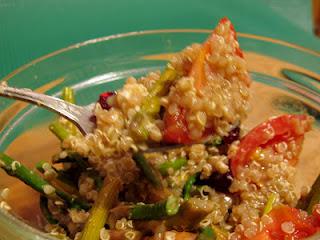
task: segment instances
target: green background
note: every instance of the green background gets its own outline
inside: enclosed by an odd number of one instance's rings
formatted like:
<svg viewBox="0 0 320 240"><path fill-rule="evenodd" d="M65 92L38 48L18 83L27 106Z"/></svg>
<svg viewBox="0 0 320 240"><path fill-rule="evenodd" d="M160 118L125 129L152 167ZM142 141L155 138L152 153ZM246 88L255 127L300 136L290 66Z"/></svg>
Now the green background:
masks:
<svg viewBox="0 0 320 240"><path fill-rule="evenodd" d="M78 42L112 34L133 31L152 29L185 28L213 28L219 18L223 16L229 16L234 23L237 30L246 33L250 33L280 39L320 51L320 40L313 36L312 32L311 9L311 0L183 0L118 0L114 1L108 0L0 0L0 78L6 75L18 67L34 59L51 52Z"/></svg>

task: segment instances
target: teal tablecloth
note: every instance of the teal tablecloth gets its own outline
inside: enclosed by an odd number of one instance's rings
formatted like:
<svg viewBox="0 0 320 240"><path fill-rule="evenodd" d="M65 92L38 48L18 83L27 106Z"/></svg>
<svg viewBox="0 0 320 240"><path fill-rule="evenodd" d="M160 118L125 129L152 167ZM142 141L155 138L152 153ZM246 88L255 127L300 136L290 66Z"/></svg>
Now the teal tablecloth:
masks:
<svg viewBox="0 0 320 240"><path fill-rule="evenodd" d="M320 40L314 37L312 33L311 14L311 0L182 0L56 0L0 0L0 78L6 75L18 67L34 59L51 52L75 43L90 39L117 33L132 31L152 29L185 28L212 28L221 16L229 16L234 23L238 31L270 37L283 40L320 51Z"/></svg>

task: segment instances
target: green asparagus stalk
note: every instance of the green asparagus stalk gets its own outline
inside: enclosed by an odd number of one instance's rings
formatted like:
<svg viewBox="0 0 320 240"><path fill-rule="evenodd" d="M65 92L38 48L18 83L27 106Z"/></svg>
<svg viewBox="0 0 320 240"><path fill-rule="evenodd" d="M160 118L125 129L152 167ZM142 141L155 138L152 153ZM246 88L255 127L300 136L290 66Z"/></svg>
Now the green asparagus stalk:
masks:
<svg viewBox="0 0 320 240"><path fill-rule="evenodd" d="M275 193L271 193L271 194L268 198L266 205L263 211L263 215L268 214L270 211L271 213L271 211L276 200L276 195Z"/></svg>
<svg viewBox="0 0 320 240"><path fill-rule="evenodd" d="M90 206L84 201L75 197L70 195L67 193L55 188L48 182L32 171L23 165L19 162L14 160L5 154L0 152L0 167L6 171L8 175L12 176L19 179L43 195L56 200L57 196L66 201L69 206L75 208L81 208L87 210Z"/></svg>
<svg viewBox="0 0 320 240"><path fill-rule="evenodd" d="M168 90L168 87L172 82L174 80L177 78L178 74L176 70L170 67L167 67L162 73L158 81L155 82L155 83L149 92L150 96L162 96L166 94Z"/></svg>
<svg viewBox="0 0 320 240"><path fill-rule="evenodd" d="M53 163L62 163L67 162L74 163L83 171L87 170L90 167L86 158L84 158L78 154L73 152L69 152L67 157L62 159L59 159Z"/></svg>
<svg viewBox="0 0 320 240"><path fill-rule="evenodd" d="M71 134L67 128L60 122L59 121L55 121L49 125L49 130L54 134L55 134L60 141L63 141L71 135Z"/></svg>
<svg viewBox="0 0 320 240"><path fill-rule="evenodd" d="M98 190L100 190L102 188L103 184L103 180L102 178L97 171L93 170L92 170L88 172L89 178L90 176L93 180L94 179L95 184Z"/></svg>
<svg viewBox="0 0 320 240"><path fill-rule="evenodd" d="M75 98L74 91L73 89L69 87L64 87L62 91L62 99L70 103L75 104ZM76 135L78 133L78 129L77 128L72 122L68 121L67 120L66 126L70 131L72 135Z"/></svg>
<svg viewBox="0 0 320 240"><path fill-rule="evenodd" d="M40 209L43 215L48 222L48 223L53 224L57 224L58 222L53 216L48 208L48 198L44 196L40 195Z"/></svg>
<svg viewBox="0 0 320 240"><path fill-rule="evenodd" d="M62 175L46 161L41 161L36 164L37 169L40 173L44 174L44 178L49 182L55 187L59 188L68 193L76 196L80 196L78 191L70 180L66 178Z"/></svg>
<svg viewBox="0 0 320 240"><path fill-rule="evenodd" d="M180 206L179 199L179 198L173 196L169 196L168 199L163 202L151 204L146 204L142 205L138 204L133 207L130 211L129 216L130 219L139 220L153 220L162 219L177 214L178 211Z"/></svg>
<svg viewBox="0 0 320 240"><path fill-rule="evenodd" d="M149 137L149 133L146 127L148 125L149 125L150 120L150 116L148 114L141 112L137 112L134 116L132 121L130 125L130 129L131 133L135 140L140 141L146 141Z"/></svg>
<svg viewBox="0 0 320 240"><path fill-rule="evenodd" d="M160 98L157 96L151 96L149 95L145 100L141 108L142 112L147 114L151 116L155 115L155 114L159 113L160 109Z"/></svg>
<svg viewBox="0 0 320 240"><path fill-rule="evenodd" d="M164 176L168 175L168 171L169 169L173 169L175 171L179 170L181 168L185 165L187 164L187 162L186 158L182 157L181 157L172 161L168 161L163 163L159 166L159 170L162 175Z"/></svg>
<svg viewBox="0 0 320 240"><path fill-rule="evenodd" d="M74 105L75 101L75 97L73 89L69 87L65 87L64 89L63 87L62 94L62 99L70 103L73 103Z"/></svg>
<svg viewBox="0 0 320 240"><path fill-rule="evenodd" d="M229 232L226 230L220 227L213 225L211 226L216 236L216 239L219 240L228 240L229 238Z"/></svg>
<svg viewBox="0 0 320 240"><path fill-rule="evenodd" d="M196 181L197 178L199 174L198 172L197 174L190 176L186 182L184 186L183 192L183 196L184 200L188 200L190 199L190 195L191 193L192 187Z"/></svg>
<svg viewBox="0 0 320 240"><path fill-rule="evenodd" d="M215 136L207 142L206 141L206 145L211 146L218 146L222 144L223 142L223 140L221 136L215 135L217 136Z"/></svg>
<svg viewBox="0 0 320 240"><path fill-rule="evenodd" d="M120 183L119 179L115 179L110 182L104 185L100 192L99 191L98 197L93 206L90 212L90 216L85 225L81 235L80 240L100 240L100 231L104 226L109 215L109 211L113 205L116 201L119 193Z"/></svg>
<svg viewBox="0 0 320 240"><path fill-rule="evenodd" d="M160 97L166 94L172 81L176 78L178 74L173 68L167 67L162 73L159 79L154 84L150 90L149 94L143 102L140 111L136 113L131 123L131 130L137 140L147 140L149 136L148 130L145 127L152 119L155 114L159 113L160 109Z"/></svg>
<svg viewBox="0 0 320 240"><path fill-rule="evenodd" d="M133 154L133 159L136 163L137 165L142 171L145 176L154 186L158 188L162 188L162 183L160 178L156 172L146 159L143 154L138 152Z"/></svg>
<svg viewBox="0 0 320 240"><path fill-rule="evenodd" d="M167 219L166 224L167 227L171 229L175 229L179 231L186 231L184 230L191 231L196 230L199 223L210 213L213 211L214 207L213 203L210 201L203 200L198 198L191 198L187 201L184 201L181 205L177 214Z"/></svg>
<svg viewBox="0 0 320 240"><path fill-rule="evenodd" d="M216 240L217 238L215 233L211 227L206 227L202 229L198 237L197 236L197 240Z"/></svg>

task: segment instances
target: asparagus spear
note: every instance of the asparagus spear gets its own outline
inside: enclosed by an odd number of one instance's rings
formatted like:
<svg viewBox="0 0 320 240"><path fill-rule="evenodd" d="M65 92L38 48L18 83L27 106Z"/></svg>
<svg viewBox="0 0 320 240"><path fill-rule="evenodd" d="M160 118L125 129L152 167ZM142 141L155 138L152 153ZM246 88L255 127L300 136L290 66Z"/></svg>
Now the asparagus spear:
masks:
<svg viewBox="0 0 320 240"><path fill-rule="evenodd" d="M183 192L183 196L184 200L189 200L191 191L192 189L192 187L196 181L199 175L199 173L196 174L191 176L190 176L184 186Z"/></svg>
<svg viewBox="0 0 320 240"><path fill-rule="evenodd" d="M263 215L267 214L271 211L276 200L276 195L275 193L271 193L271 194L268 198L266 205L263 211Z"/></svg>
<svg viewBox="0 0 320 240"><path fill-rule="evenodd" d="M187 201L183 202L177 214L167 219L166 224L167 227L171 229L175 229L179 231L190 230L195 230L200 222L210 213L211 213L214 207L213 203L209 201L203 200L196 198L191 198Z"/></svg>
<svg viewBox="0 0 320 240"><path fill-rule="evenodd" d="M40 195L40 209L43 215L50 224L57 224L58 222L53 216L48 208L48 198L44 196Z"/></svg>
<svg viewBox="0 0 320 240"><path fill-rule="evenodd" d="M62 91L62 99L68 102L75 104L76 101L75 100L74 90L70 87L64 87ZM76 135L78 133L78 129L77 128L72 122L68 121L67 121L65 125L70 131L72 135Z"/></svg>
<svg viewBox="0 0 320 240"><path fill-rule="evenodd" d="M81 208L87 210L90 206L84 201L75 197L70 195L67 193L55 188L48 182L23 165L19 162L14 160L5 154L0 151L0 167L6 171L8 175L15 177L19 179L43 195L54 199L58 197L66 201L69 206L75 208Z"/></svg>
<svg viewBox="0 0 320 240"><path fill-rule="evenodd" d="M160 188L162 187L161 179L160 178L152 167L148 162L146 159L143 154L138 152L133 154L133 159L141 170L145 176L155 187Z"/></svg>
<svg viewBox="0 0 320 240"><path fill-rule="evenodd" d="M85 225L81 235L80 240L100 240L100 231L104 226L109 215L109 211L117 199L119 193L120 183L119 179L115 179L110 182L104 185L100 191L98 197L93 206L90 212L90 216Z"/></svg>
<svg viewBox="0 0 320 240"><path fill-rule="evenodd" d="M179 202L179 198L173 196L169 196L168 199L163 202L151 204L146 204L142 205L138 204L133 207L130 211L129 216L130 219L139 220L152 220L163 219L163 218L175 215L178 211L180 206Z"/></svg>
<svg viewBox="0 0 320 240"><path fill-rule="evenodd" d="M60 163L74 163L79 166L79 167L81 170L85 170L89 167L90 167L86 158L84 158L78 154L73 152L68 152L67 156L63 158L59 158L59 157L52 160L53 164Z"/></svg>
<svg viewBox="0 0 320 240"><path fill-rule="evenodd" d="M59 121L55 121L49 125L49 129L52 133L56 135L59 140L62 141L69 137L71 134L67 128L60 122Z"/></svg>
<svg viewBox="0 0 320 240"><path fill-rule="evenodd" d="M142 102L141 110L135 114L131 123L131 130L135 137L139 140L147 140L149 136L148 130L146 128L147 123L151 121L153 116L158 113L159 113L160 109L160 97L166 94L171 83L178 76L177 72L173 68L167 67L162 73L159 79L154 84L150 90L148 95L146 99Z"/></svg>
<svg viewBox="0 0 320 240"><path fill-rule="evenodd" d="M219 240L228 240L229 238L229 232L222 228L214 225L211 226L216 236L216 239Z"/></svg>
<svg viewBox="0 0 320 240"><path fill-rule="evenodd" d="M74 185L70 180L66 178L62 175L46 161L41 161L36 164L37 169L40 173L44 174L44 178L54 186L63 190L73 195L78 196L79 196L79 192L78 191Z"/></svg>
<svg viewBox="0 0 320 240"><path fill-rule="evenodd" d="M70 87L64 87L62 91L62 99L66 101L74 104L75 102L75 98L73 89Z"/></svg>
<svg viewBox="0 0 320 240"><path fill-rule="evenodd" d="M197 240L216 240L216 238L217 238L215 233L211 227L206 227L202 229L198 237L197 236Z"/></svg>
<svg viewBox="0 0 320 240"><path fill-rule="evenodd" d="M185 165L186 165L187 161L183 156L172 161L168 161L163 163L159 166L159 170L162 175L166 176L168 174L168 170L171 169L173 169L175 171L179 170L179 169Z"/></svg>
<svg viewBox="0 0 320 240"><path fill-rule="evenodd" d="M156 81L154 85L152 87L149 93L151 97L156 96L162 96L166 94L168 90L168 87L172 82L174 80L177 78L178 74L176 70L170 67L166 67L166 68L162 73L158 81Z"/></svg>

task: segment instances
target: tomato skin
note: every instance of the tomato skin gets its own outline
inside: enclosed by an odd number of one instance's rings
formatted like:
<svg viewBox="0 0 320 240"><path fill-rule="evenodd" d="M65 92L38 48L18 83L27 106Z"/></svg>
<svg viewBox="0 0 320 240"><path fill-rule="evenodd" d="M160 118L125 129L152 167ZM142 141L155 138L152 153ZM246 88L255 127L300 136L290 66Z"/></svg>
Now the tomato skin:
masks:
<svg viewBox="0 0 320 240"><path fill-rule="evenodd" d="M189 70L188 66L188 76L193 77L195 81L194 85L197 90L199 90L207 85L208 80L206 74L206 68L209 68L206 63L208 55L209 56L216 50L211 48L211 41L218 41L214 38L223 37L226 42L230 41L232 43L236 42L235 46L237 46L233 50L232 54L243 58L243 54L237 42L237 38L236 33L234 27L229 19L225 17L220 20L217 27L213 31L211 35L208 38L202 45L197 57L193 62ZM169 143L180 143L184 144L192 142L188 135L188 127L185 118L184 110L180 109L177 113L171 114L165 113L164 121L165 123L165 129L163 133L163 138L164 142ZM223 36L218 34L218 31L221 27L230 29L228 36ZM206 129L201 138L204 138L212 133L214 129ZM250 81L249 76L246 83L249 87Z"/></svg>
<svg viewBox="0 0 320 240"><path fill-rule="evenodd" d="M231 35L227 37L233 38L237 43L237 38L235 29L233 25L230 20L226 17L224 17L219 21L218 25L214 30L207 40L202 44L202 48L201 48L197 57L193 63L190 71L189 76L194 77L195 81L195 87L196 89L200 89L204 86L205 86L207 81L206 76L205 69L206 59L207 55L212 53L215 49L211 49L210 41L214 41L214 39L218 37L217 29L222 26L225 28L229 28ZM239 44L236 45L238 45L235 49L235 50L234 54L242 58L244 58L244 56L242 50L240 49ZM249 86L250 82L248 82Z"/></svg>
<svg viewBox="0 0 320 240"><path fill-rule="evenodd" d="M242 238L248 240L288 240L286 239L295 240L300 240L313 235L319 230L320 224L318 217L314 214L310 216L307 216L307 213L301 210L284 205L280 205L275 207L268 215L272 220L270 223L265 225L261 232L260 232L255 236L251 238ZM294 225L294 229L291 233L287 233L282 230L282 223L290 223Z"/></svg>
<svg viewBox="0 0 320 240"><path fill-rule="evenodd" d="M233 176L237 176L237 171L239 167L247 165L250 161L250 157L253 152L259 147L263 147L272 146L277 143L284 141L287 142L291 140L295 140L297 145L297 154L292 159L290 163L293 165L297 162L299 152L301 149L304 133L311 129L312 118L306 115L293 115L289 114L287 115L283 115L270 119L251 130L247 135L243 137L240 141L239 147L236 154L231 159L231 169Z"/></svg>
<svg viewBox="0 0 320 240"><path fill-rule="evenodd" d="M115 95L115 93L113 92L105 92L101 94L100 93L99 99L98 101L103 109L108 110L112 107L108 104L107 100L109 100L107 99Z"/></svg>
<svg viewBox="0 0 320 240"><path fill-rule="evenodd" d="M196 89L200 89L205 86L207 81L206 77L205 68L205 63L206 55L208 52L208 47L205 47L209 45L207 44L205 44L200 50L198 55L193 64L190 71L189 76L194 78L195 80L195 87Z"/></svg>
<svg viewBox="0 0 320 240"><path fill-rule="evenodd" d="M219 24L227 26L228 24L229 26L229 27L231 31L233 38L237 41L238 41L236 33L234 26L231 22L227 17L222 18L219 22ZM239 46L235 49L235 54L242 58L244 58L243 52L242 51Z"/></svg>
<svg viewBox="0 0 320 240"><path fill-rule="evenodd" d="M168 111L165 113L164 118L164 122L165 128L163 134L163 141L167 143L172 143L187 144L191 142L191 140L189 137L188 132L187 123L185 115L186 112L185 109L179 108L178 111L173 114L169 114Z"/></svg>

